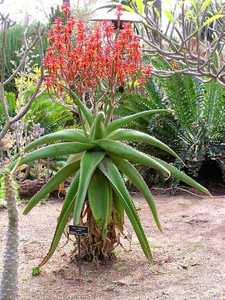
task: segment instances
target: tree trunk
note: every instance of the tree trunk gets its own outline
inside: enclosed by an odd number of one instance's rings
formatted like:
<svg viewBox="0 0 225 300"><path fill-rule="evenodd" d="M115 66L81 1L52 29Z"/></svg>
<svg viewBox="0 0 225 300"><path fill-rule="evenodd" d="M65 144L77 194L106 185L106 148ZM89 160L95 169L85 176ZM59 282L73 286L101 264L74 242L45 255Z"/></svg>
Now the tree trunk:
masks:
<svg viewBox="0 0 225 300"><path fill-rule="evenodd" d="M89 234L88 237L84 237L80 238L80 250L78 249L79 245L79 241L77 237L78 242L74 252L75 252L75 256L77 260L93 262L103 262L111 260L114 258L113 251L115 247L119 242L119 234L113 221L109 224L107 228L107 232L105 238L103 238L101 230L98 227L89 207L87 207L86 212L85 222L82 222L82 225L87 226L89 230Z"/></svg>
<svg viewBox="0 0 225 300"><path fill-rule="evenodd" d="M0 292L0 300L15 300L17 297L17 288L18 258L18 245L19 241L18 224L18 213L16 201L16 195L13 182L12 174L9 173L5 175L5 196L8 209L8 224L7 237L5 251L3 261L4 259L3 270Z"/></svg>

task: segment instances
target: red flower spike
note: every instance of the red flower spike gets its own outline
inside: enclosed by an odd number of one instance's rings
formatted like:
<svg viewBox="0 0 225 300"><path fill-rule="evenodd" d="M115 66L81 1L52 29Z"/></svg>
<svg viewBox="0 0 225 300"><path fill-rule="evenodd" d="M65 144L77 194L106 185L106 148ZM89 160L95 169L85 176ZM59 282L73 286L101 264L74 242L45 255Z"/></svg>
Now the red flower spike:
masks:
<svg viewBox="0 0 225 300"><path fill-rule="evenodd" d="M86 27L82 21L77 21L72 17L68 16L65 23L59 18L55 19L52 29L49 32L49 45L44 60L44 64L47 71L46 84L48 88L54 87L57 92L62 94L62 85L68 86L76 91L80 96L90 90L94 91L100 87L101 82L104 82L104 86L107 86L109 95L114 95L117 89L121 86L126 87L126 83L130 83L137 80L142 84L151 76L152 70L150 66L143 65L141 59L141 47L139 39L134 33L131 23L125 23L123 28L116 36L116 31L110 22L103 22L90 29ZM69 15L69 7L64 7L64 13Z"/></svg>

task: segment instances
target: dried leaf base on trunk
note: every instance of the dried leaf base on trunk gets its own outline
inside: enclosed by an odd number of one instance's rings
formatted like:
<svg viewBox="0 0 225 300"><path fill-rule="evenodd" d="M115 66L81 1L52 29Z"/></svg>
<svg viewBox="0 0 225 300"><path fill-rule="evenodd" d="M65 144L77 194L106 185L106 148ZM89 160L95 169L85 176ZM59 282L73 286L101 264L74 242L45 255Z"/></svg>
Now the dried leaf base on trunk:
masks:
<svg viewBox="0 0 225 300"><path fill-rule="evenodd" d="M113 252L116 246L119 244L120 234L116 228L115 223L110 223L107 227L106 237L104 238L93 217L90 210L89 210L87 214L86 222L83 222L83 225L88 227L89 233L87 237L77 237L76 239L75 248L73 252L73 257L76 261L81 262L88 262L105 263L116 258Z"/></svg>

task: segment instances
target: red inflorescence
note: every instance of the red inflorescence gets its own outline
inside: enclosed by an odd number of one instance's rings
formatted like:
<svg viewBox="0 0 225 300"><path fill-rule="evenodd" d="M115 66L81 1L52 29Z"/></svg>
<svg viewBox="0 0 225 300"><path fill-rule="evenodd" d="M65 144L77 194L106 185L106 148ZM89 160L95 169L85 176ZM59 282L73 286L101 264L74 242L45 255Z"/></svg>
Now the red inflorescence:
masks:
<svg viewBox="0 0 225 300"><path fill-rule="evenodd" d="M45 68L47 69L47 74L45 80L47 87L55 87L59 92L63 85L74 89L79 96L88 91L95 89L100 86L101 82L111 91L115 91L117 87L126 85L126 83L137 81L141 84L145 82L151 75L151 67L142 64L141 55L141 47L139 38L135 35L131 24L125 23L122 30L117 32L110 22L101 22L92 28L88 28L82 21L76 20L70 16L68 7L64 7L63 11L66 17L66 23L60 18L56 18L53 26L49 33L49 46L44 61Z"/></svg>

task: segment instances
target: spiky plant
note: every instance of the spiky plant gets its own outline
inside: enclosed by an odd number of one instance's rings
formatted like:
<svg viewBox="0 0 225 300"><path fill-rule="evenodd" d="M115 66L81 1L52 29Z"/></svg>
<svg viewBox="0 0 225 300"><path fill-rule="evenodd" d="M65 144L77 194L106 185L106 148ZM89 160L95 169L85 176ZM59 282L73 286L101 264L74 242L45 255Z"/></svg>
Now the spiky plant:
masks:
<svg viewBox="0 0 225 300"><path fill-rule="evenodd" d="M173 176L205 193L208 193L206 189L171 165L157 158L139 151L127 144L128 141L141 141L163 150L176 157L178 156L168 146L151 136L135 130L121 128L138 118L165 111L159 110L146 111L115 120L107 124L104 113L100 112L94 117L82 103L79 103L85 122L89 127L88 131L77 129L67 129L41 137L26 147L26 154L20 163L28 163L41 158L52 158L60 156L68 156L68 160L64 167L57 172L53 178L31 199L24 211L25 215L52 191L68 178L72 178L58 221L54 236L49 252L40 265L44 264L52 256L69 221L72 217L74 224L86 224L90 230L89 236L84 241L83 250L83 256L93 260L94 256L99 259L110 257L118 238L117 229L123 233L124 213L126 213L132 225L147 259L152 260L152 255L147 238L145 234L132 198L127 190L124 180L124 176L128 177L143 195L151 210L155 222L161 231L161 227L153 197L142 177L136 169L135 164L140 164L151 167L168 177ZM45 144L51 144L31 152L35 148Z"/></svg>
<svg viewBox="0 0 225 300"><path fill-rule="evenodd" d="M151 80L146 84L144 93L142 95L138 94L128 95L124 94L123 98L117 111L117 116L124 116L150 109L172 109L174 114L167 114L162 117L158 115L140 119L133 123L131 127L153 134L173 149L185 162L203 160L208 156L210 157L210 144L223 142L225 130L225 113L223 108L225 104L225 93L224 88L214 81L208 83L204 83L193 77L181 75L175 75L167 79L160 78Z"/></svg>
<svg viewBox="0 0 225 300"><path fill-rule="evenodd" d="M18 218L19 220L16 199L16 191L14 179L14 171L5 170L4 172L0 174L0 178L4 183L4 187L2 185L0 188L4 188L4 195L4 199L7 205L8 213L8 227L6 237L6 244L3 259L3 270L1 279L0 292L0 300L11 299L17 299L18 287L18 257L19 259L18 250L19 239Z"/></svg>
<svg viewBox="0 0 225 300"><path fill-rule="evenodd" d="M155 157L146 154L128 145L129 141L147 143L178 158L175 152L166 145L148 134L133 130L123 129L123 127L139 118L158 113L168 113L168 110L149 110L122 118L113 120L113 114L119 100L118 89L122 86L124 90L134 84L142 84L151 74L151 67L142 65L139 39L134 35L131 25L126 24L120 32L115 30L109 22L88 30L82 22L78 22L69 16L68 6L63 8L68 19L65 25L62 20L58 19L50 32L50 45L45 58L45 64L48 74L46 81L47 86L61 95L69 94L76 105L82 121L82 129L67 129L44 136L28 145L25 150L25 155L19 164L30 163L38 159L62 157L67 158L67 162L30 201L24 211L25 215L60 184L66 180L71 179L71 183L67 191L66 197L58 220L51 246L47 255L39 265L44 265L53 254L68 223L72 219L74 225L82 224L89 226L89 236L81 241L81 257L90 260L96 259L100 260L111 258L113 250L119 239L119 232L123 232L124 214L128 216L145 255L149 261L153 260L148 240L143 228L133 200L126 187L125 176L141 191L151 210L155 223L161 231L161 227L153 197L142 177L134 165L139 164L148 166L160 172L166 177L174 176L203 192L207 193L206 189L184 174L169 164ZM33 150L39 146L44 146L39 149Z"/></svg>

